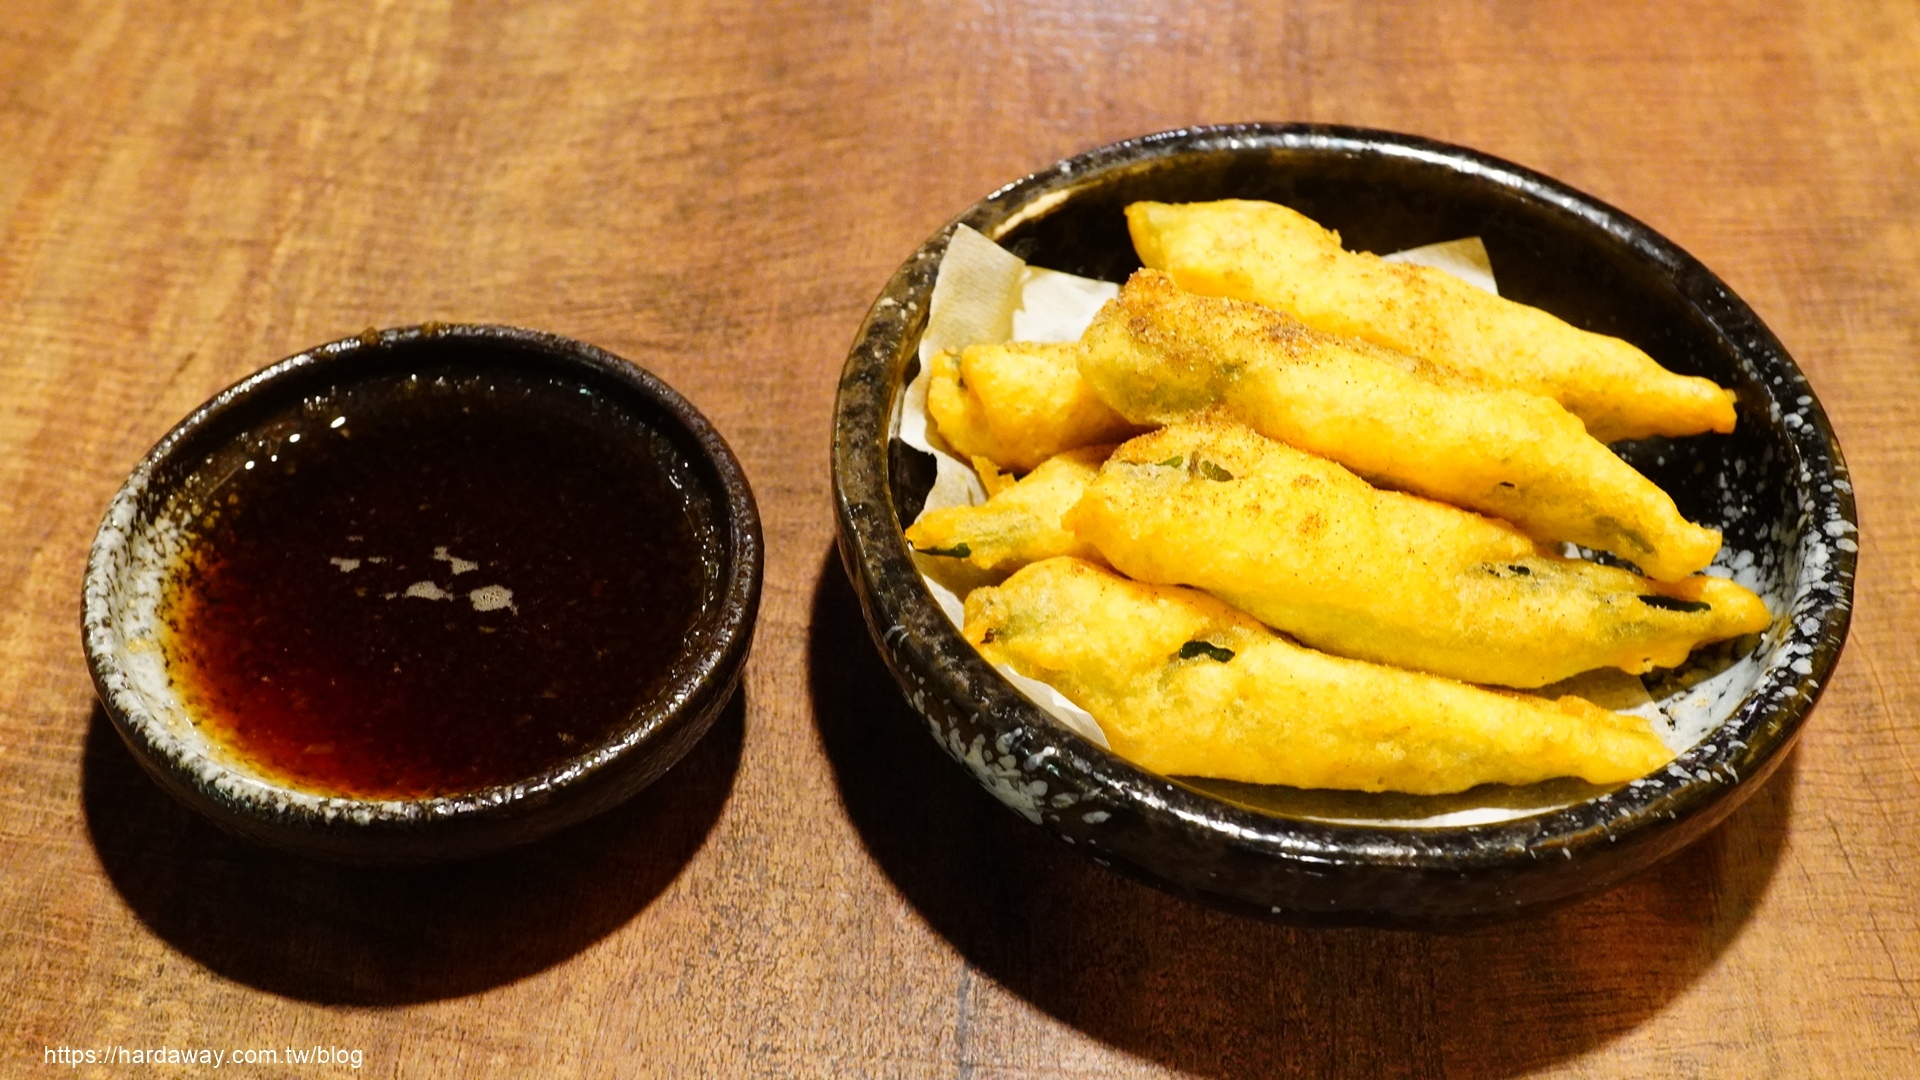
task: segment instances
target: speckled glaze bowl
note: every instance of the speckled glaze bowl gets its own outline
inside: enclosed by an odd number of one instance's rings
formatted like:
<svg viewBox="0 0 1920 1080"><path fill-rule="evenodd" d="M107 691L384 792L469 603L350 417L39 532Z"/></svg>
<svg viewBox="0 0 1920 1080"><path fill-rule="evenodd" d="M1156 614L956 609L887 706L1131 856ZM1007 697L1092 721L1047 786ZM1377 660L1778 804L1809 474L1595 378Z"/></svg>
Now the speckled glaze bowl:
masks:
<svg viewBox="0 0 1920 1080"><path fill-rule="evenodd" d="M1675 852L1722 820L1778 766L1831 673L1847 633L1857 547L1854 499L1837 442L1802 373L1755 314L1704 266L1641 223L1554 180L1473 151L1394 133L1329 126L1252 124L1177 130L1103 147L1004 186L957 217L1035 265L1120 282L1138 265L1121 212L1129 202L1255 198L1282 202L1339 231L1348 246L1382 253L1465 236L1482 236L1504 295L1638 345L1672 370L1706 376L1738 392L1736 433L1620 444L1616 449L1674 496L1685 516L1725 531L1720 568L1758 589L1777 618L1760 642L1648 685L1670 707L1707 710L1717 725L1666 769L1613 790L1567 782L1516 789L1483 788L1441 800L1302 791L1169 778L1138 768L1058 725L976 655L929 596L902 537L931 484L930 460L894 437L936 273L953 225L932 236L894 275L865 320L841 375L831 453L841 552L885 661L938 742L1004 804L1097 862L1173 892L1233 910L1303 922L1422 926L1473 925L1594 893Z"/></svg>
<svg viewBox="0 0 1920 1080"><path fill-rule="evenodd" d="M90 552L83 592L83 641L99 699L134 756L163 788L231 831L266 844L320 857L367 863L419 862L473 856L534 840L615 806L660 776L698 741L733 694L747 654L758 606L764 560L759 518L745 475L721 436L692 405L654 375L597 348L551 335L511 327L429 324L425 327L365 333L293 356L229 388L192 412L146 455L111 502ZM356 799L310 793L258 772L202 732L179 694L158 637L157 611L176 563L185 494L210 489L257 424L291 403L366 379L422 372L507 373L579 388L611 406L624 423L643 426L665 437L689 466L687 476L713 510L711 527L695 530L706 575L699 613L667 675L667 686L603 741L535 776L461 795L418 799Z"/></svg>

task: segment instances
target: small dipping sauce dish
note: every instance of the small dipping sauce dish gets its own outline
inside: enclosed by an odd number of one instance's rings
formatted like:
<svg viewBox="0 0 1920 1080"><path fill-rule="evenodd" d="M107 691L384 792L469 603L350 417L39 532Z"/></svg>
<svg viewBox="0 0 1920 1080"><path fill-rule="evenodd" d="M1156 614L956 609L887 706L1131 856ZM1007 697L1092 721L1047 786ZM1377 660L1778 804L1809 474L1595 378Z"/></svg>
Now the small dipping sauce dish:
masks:
<svg viewBox="0 0 1920 1080"><path fill-rule="evenodd" d="M346 338L285 360L224 391L191 414L150 451L112 501L88 558L82 625L90 669L106 711L139 762L169 791L235 833L307 854L363 862L410 862L471 856L530 841L612 807L664 773L702 736L737 687L757 610L764 558L757 511L740 465L706 418L658 378L598 348L507 326L431 325Z"/></svg>

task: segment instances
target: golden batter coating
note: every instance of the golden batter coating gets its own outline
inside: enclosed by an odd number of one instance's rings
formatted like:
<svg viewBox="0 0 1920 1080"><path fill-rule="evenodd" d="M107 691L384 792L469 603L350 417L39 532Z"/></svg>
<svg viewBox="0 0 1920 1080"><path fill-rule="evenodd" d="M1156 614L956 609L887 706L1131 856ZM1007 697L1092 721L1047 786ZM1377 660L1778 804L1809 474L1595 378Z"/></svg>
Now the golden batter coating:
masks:
<svg viewBox="0 0 1920 1080"><path fill-rule="evenodd" d="M1116 450L1066 521L1114 567L1139 581L1199 587L1316 649L1473 682L1532 689L1604 666L1635 674L1678 665L1700 644L1763 631L1771 621L1762 599L1732 581L1701 576L1660 584L1625 570L1547 553L1509 524L1408 494L1377 490L1339 465L1275 442L1237 423L1215 420L1174 426L1131 441Z"/></svg>
<svg viewBox="0 0 1920 1080"><path fill-rule="evenodd" d="M1732 431L1735 421L1731 394L1708 380L1675 374L1621 339L1580 330L1541 310L1492 295L1433 268L1384 262L1375 255L1344 251L1339 236L1287 207L1263 202L1230 200L1195 204L1134 203L1126 211L1134 244L1145 266L1170 273L1182 288L1203 294L1255 302L1283 311L1318 330L1359 338L1443 364L1488 383L1551 396L1582 421L1600 441Z"/></svg>
<svg viewBox="0 0 1920 1080"><path fill-rule="evenodd" d="M1080 372L1108 405L1134 423L1167 425L1217 407L1273 438L1342 463L1370 480L1510 520L1537 539L1573 542L1621 556L1658 580L1675 581L1707 566L1721 544L1718 532L1686 522L1669 496L1589 435L1576 418L1546 396L1482 385L1405 354L1315 331L1266 306L1182 292L1167 275L1143 269L1102 310L1081 341Z"/></svg>
<svg viewBox="0 0 1920 1080"><path fill-rule="evenodd" d="M1154 772L1303 787L1443 795L1485 783L1526 784L1568 775L1600 784L1624 783L1669 762L1673 755L1642 719L1609 712L1578 698L1547 699L1482 689L1439 677L1325 655L1290 643L1248 616L1194 590L1135 582L1078 560L1062 558L1031 564L998 586L976 589L966 600L965 634L987 658L1052 685L1095 717L1116 753Z"/></svg>
<svg viewBox="0 0 1920 1080"><path fill-rule="evenodd" d="M965 457L986 457L1001 467L1018 472L1028 472L1062 451L1120 441L1141 431L1105 406L1077 371L1078 346L1074 343L1047 344L1011 342L968 346L958 357L948 351L936 355L931 364L927 406L943 439Z"/></svg>
<svg viewBox="0 0 1920 1080"><path fill-rule="evenodd" d="M922 554L961 558L982 570L1009 571L1041 559L1068 555L1098 560L1099 554L1060 523L1062 518L1079 500L1113 447L1100 446L1065 452L1047 460L1022 479L998 490L982 505L949 507L925 512L906 532L907 540Z"/></svg>

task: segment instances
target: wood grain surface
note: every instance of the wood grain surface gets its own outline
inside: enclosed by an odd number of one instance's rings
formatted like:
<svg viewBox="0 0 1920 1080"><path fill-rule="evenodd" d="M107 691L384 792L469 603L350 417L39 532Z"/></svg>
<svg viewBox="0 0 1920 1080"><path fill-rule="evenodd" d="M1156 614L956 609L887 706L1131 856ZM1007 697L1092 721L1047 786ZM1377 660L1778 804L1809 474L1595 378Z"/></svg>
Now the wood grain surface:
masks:
<svg viewBox="0 0 1920 1080"><path fill-rule="evenodd" d="M1884 2L1459 3L787 0L475 3L7 0L0 21L0 1075L41 1075L58 1047L349 1048L364 1065L257 1067L240 1075L487 1076L1898 1077L1920 1075L1920 332L1920 9ZM1864 536L1852 642L1793 759L1711 838L1600 898L1529 921L1465 935L1287 929L1198 909L1098 869L1004 811L941 757L886 678L833 553L827 450L835 377L863 312L898 261L953 214L1004 181L1099 143L1180 125L1253 119L1345 122L1408 131L1474 147L1544 171L1643 218L1714 268L1762 314L1807 371L1839 432L1856 480ZM430 319L517 323L590 340L657 371L708 413L741 456L760 497L769 551L765 601L743 695L692 757L627 808L530 851L452 869L375 872L301 863L230 841L175 806L140 774L95 705L76 631L83 554L109 496L142 452L193 405L244 374L315 342ZM202 1074L125 1066L73 1075Z"/></svg>

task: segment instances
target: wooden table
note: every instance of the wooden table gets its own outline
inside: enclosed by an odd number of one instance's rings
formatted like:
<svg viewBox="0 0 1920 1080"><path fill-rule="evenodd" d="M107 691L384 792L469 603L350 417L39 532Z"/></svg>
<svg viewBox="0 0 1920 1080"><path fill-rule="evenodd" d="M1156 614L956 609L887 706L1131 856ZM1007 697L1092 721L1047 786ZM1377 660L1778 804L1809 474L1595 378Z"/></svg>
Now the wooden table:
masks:
<svg viewBox="0 0 1920 1080"><path fill-rule="evenodd" d="M8 1L0 15L0 1074L35 1076L62 1047L339 1048L362 1053L360 1075L1193 1076L1908 1076L1920 1071L1920 424L1920 11L1858 3L1089 3L317 3ZM1089 865L996 805L940 756L885 677L833 552L826 449L835 379L860 316L900 258L963 206L1006 180L1098 143L1184 124L1249 119L1331 120L1423 133L1528 164L1626 209L1704 259L1765 317L1811 376L1849 455L1864 529L1853 641L1792 760L1707 841L1600 898L1516 925L1459 936L1289 929L1194 908ZM96 707L78 644L77 603L84 552L108 497L147 445L210 393L281 355L362 329L431 319L519 323L589 340L651 367L686 393L729 437L757 487L769 547L766 593L744 695L692 757L626 809L534 850L450 869L381 873L306 864L226 840L145 781ZM255 1074L345 1075L350 1068L281 1065Z"/></svg>

